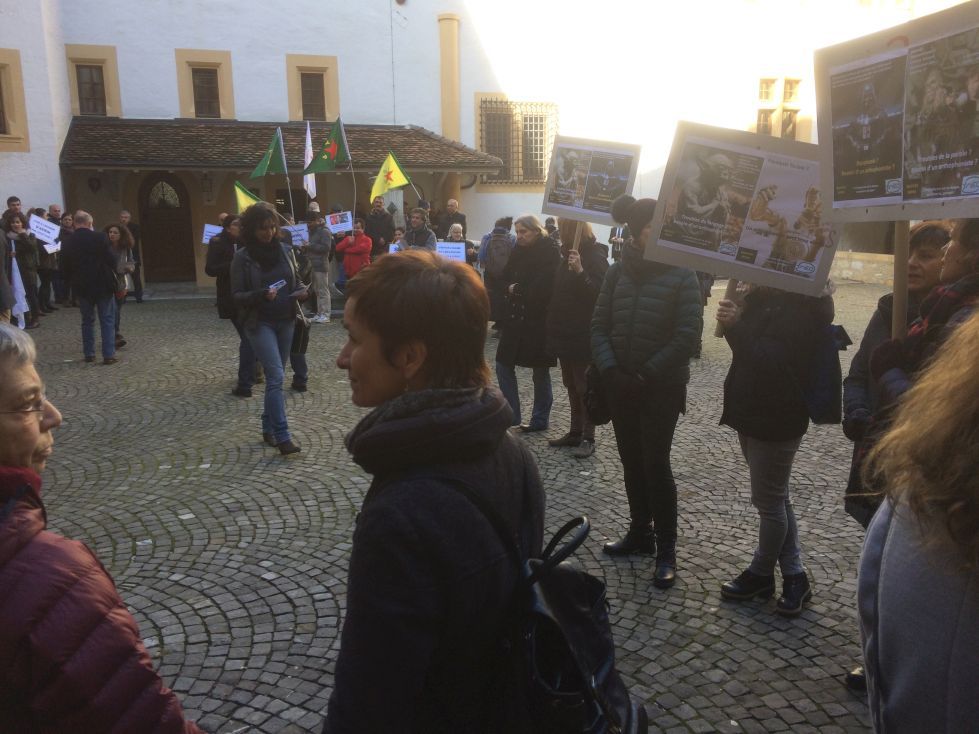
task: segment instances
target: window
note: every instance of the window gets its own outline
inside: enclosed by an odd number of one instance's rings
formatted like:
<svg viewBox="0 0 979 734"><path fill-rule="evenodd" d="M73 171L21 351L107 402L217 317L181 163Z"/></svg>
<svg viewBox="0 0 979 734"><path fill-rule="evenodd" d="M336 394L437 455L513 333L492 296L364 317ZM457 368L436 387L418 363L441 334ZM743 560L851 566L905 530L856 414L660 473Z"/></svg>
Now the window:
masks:
<svg viewBox="0 0 979 734"><path fill-rule="evenodd" d="M784 84L784 88L783 99L784 103L793 104L797 104L799 100L799 96L800 80L796 79L785 79Z"/></svg>
<svg viewBox="0 0 979 734"><path fill-rule="evenodd" d="M19 50L0 48L0 154L8 152L30 152L28 124Z"/></svg>
<svg viewBox="0 0 979 734"><path fill-rule="evenodd" d="M79 113L83 115L106 116L106 102L103 70L101 65L77 64L76 69L79 105Z"/></svg>
<svg viewBox="0 0 979 734"><path fill-rule="evenodd" d="M194 100L195 118L220 118L220 105L218 73L216 68L191 68Z"/></svg>
<svg viewBox="0 0 979 734"><path fill-rule="evenodd" d="M781 128L781 137L794 140L797 139L797 116L798 112L795 110L786 109L782 111Z"/></svg>
<svg viewBox="0 0 979 734"><path fill-rule="evenodd" d="M762 78L759 83L759 100L762 101L769 102L773 101L776 80L773 78Z"/></svg>
<svg viewBox="0 0 979 734"><path fill-rule="evenodd" d="M0 135L4 135L8 134L8 127L6 114L4 104L4 89L2 76L0 79Z"/></svg>
<svg viewBox="0 0 979 734"><path fill-rule="evenodd" d="M150 192L148 199L149 208L154 210L165 209L175 209L180 208L181 204L179 196L174 188L169 184L163 181L160 181L153 186Z"/></svg>
<svg viewBox="0 0 979 734"><path fill-rule="evenodd" d="M773 112L775 111L768 109L759 109L757 116L757 125L756 129L757 133L770 135L772 134Z"/></svg>
<svg viewBox="0 0 979 734"><path fill-rule="evenodd" d="M503 164L498 174L483 176L484 183L528 183L541 184L545 181L550 154L557 125L557 105L546 103L512 102L501 99L480 99L480 128L481 150L502 160Z"/></svg>
<svg viewBox="0 0 979 734"><path fill-rule="evenodd" d="M324 74L315 72L300 72L300 81L303 116L303 120L326 120L326 108L324 88Z"/></svg>

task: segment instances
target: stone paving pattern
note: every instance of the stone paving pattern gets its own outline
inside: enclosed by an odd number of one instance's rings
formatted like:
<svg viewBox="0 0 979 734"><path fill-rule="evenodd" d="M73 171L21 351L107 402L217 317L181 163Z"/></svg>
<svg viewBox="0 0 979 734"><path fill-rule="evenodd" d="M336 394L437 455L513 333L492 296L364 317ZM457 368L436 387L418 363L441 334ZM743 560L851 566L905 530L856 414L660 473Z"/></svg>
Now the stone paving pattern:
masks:
<svg viewBox="0 0 979 734"><path fill-rule="evenodd" d="M218 320L212 299L127 303L122 328L129 342L116 366L83 363L78 312L69 308L47 317L34 335L40 347L39 370L64 418L44 482L50 528L89 544L112 574L166 683L177 691L189 716L210 732L319 732L330 691L345 603L346 576L353 524L369 480L348 457L342 438L365 412L351 405L345 375L333 363L345 337L341 324L315 325L309 351L311 374L308 393L288 392L288 416L304 452L287 460L261 442L261 387L250 400L232 397L238 339L230 323ZM855 572L863 531L842 509L851 446L836 427L812 427L797 457L792 488L806 563L814 582L814 601L797 620L774 615L774 601L736 604L721 601L718 587L748 565L758 522L749 501L747 472L733 431L718 425L730 351L706 320L703 359L693 362L688 407L675 436L673 462L680 493L679 581L672 591L654 589L649 558L613 560L601 554L602 543L625 530L628 512L611 425L598 428L596 455L583 461L547 446L545 438L563 434L568 424L568 404L557 369L553 372L555 404L550 432L528 437L547 487L549 531L577 513L590 516L594 530L577 558L607 580L620 669L660 730L671 732L867 732L867 706L844 689L840 675L860 658L855 616ZM883 287L848 283L839 286L836 318L858 342ZM518 370L523 400L530 402L530 371ZM845 370L855 346L842 355ZM490 362L497 343L486 342Z"/></svg>

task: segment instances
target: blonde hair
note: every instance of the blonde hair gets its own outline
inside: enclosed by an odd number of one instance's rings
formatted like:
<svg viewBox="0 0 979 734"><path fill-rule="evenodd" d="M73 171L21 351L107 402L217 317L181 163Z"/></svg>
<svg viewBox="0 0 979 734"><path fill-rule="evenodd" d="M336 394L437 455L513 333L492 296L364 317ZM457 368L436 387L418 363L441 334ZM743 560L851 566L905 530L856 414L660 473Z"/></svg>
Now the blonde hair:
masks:
<svg viewBox="0 0 979 734"><path fill-rule="evenodd" d="M574 243L575 229L579 224L581 227L581 236L580 243L590 239L594 239L594 235L589 223L572 220L561 217L558 221L558 230L561 242L565 245L570 246Z"/></svg>
<svg viewBox="0 0 979 734"><path fill-rule="evenodd" d="M539 237L547 233L544 230L543 226L537 217L531 214L526 214L518 217L513 220L514 227L519 225L526 229L536 232Z"/></svg>
<svg viewBox="0 0 979 734"><path fill-rule="evenodd" d="M979 315L978 311L952 334L898 408L892 428L869 454L863 476L868 486L877 481L895 502L904 501L919 521L929 543L952 539L970 568L979 562L979 404Z"/></svg>

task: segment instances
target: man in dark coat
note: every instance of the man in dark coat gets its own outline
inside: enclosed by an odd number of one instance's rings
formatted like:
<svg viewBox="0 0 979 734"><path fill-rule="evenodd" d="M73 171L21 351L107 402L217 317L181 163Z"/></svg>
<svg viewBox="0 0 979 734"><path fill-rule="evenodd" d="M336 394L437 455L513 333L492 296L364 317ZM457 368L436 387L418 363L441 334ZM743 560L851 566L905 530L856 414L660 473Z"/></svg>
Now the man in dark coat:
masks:
<svg viewBox="0 0 979 734"><path fill-rule="evenodd" d="M380 256L387 253L389 244L393 242L395 224L392 216L384 207L384 199L380 195L373 199L371 212L366 216L364 232L372 239L371 262L375 261Z"/></svg>
<svg viewBox="0 0 979 734"><path fill-rule="evenodd" d="M85 362L95 362L94 318L97 309L100 326L102 345L103 364L110 365L118 361L115 355L115 310L114 293L116 289L115 270L117 262L105 233L94 231L94 224L91 214L79 209L74 216L74 232L62 248L62 256L66 280L70 283L74 294L78 300L82 319L82 336Z"/></svg>
<svg viewBox="0 0 979 734"><path fill-rule="evenodd" d="M439 219L439 223L436 229L436 233L438 240L443 241L447 240L449 228L454 224L461 224L463 231L463 237L465 238L467 230L466 215L460 211L458 201L454 199L449 199L446 205L446 210Z"/></svg>

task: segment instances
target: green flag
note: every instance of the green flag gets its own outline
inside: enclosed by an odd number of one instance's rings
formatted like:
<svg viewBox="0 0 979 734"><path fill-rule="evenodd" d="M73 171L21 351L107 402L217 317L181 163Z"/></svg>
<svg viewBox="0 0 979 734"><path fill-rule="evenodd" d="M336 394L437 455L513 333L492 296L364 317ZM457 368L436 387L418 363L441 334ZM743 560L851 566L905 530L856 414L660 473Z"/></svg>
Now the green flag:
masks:
<svg viewBox="0 0 979 734"><path fill-rule="evenodd" d="M339 117L332 126L321 150L312 160L302 173L306 174L335 171L338 166L346 165L350 160L349 150L344 129Z"/></svg>
<svg viewBox="0 0 979 734"><path fill-rule="evenodd" d="M274 136L260 162L250 175L250 178L258 178L270 174L281 174L285 175L287 172L283 141L282 139L281 128L276 128Z"/></svg>

